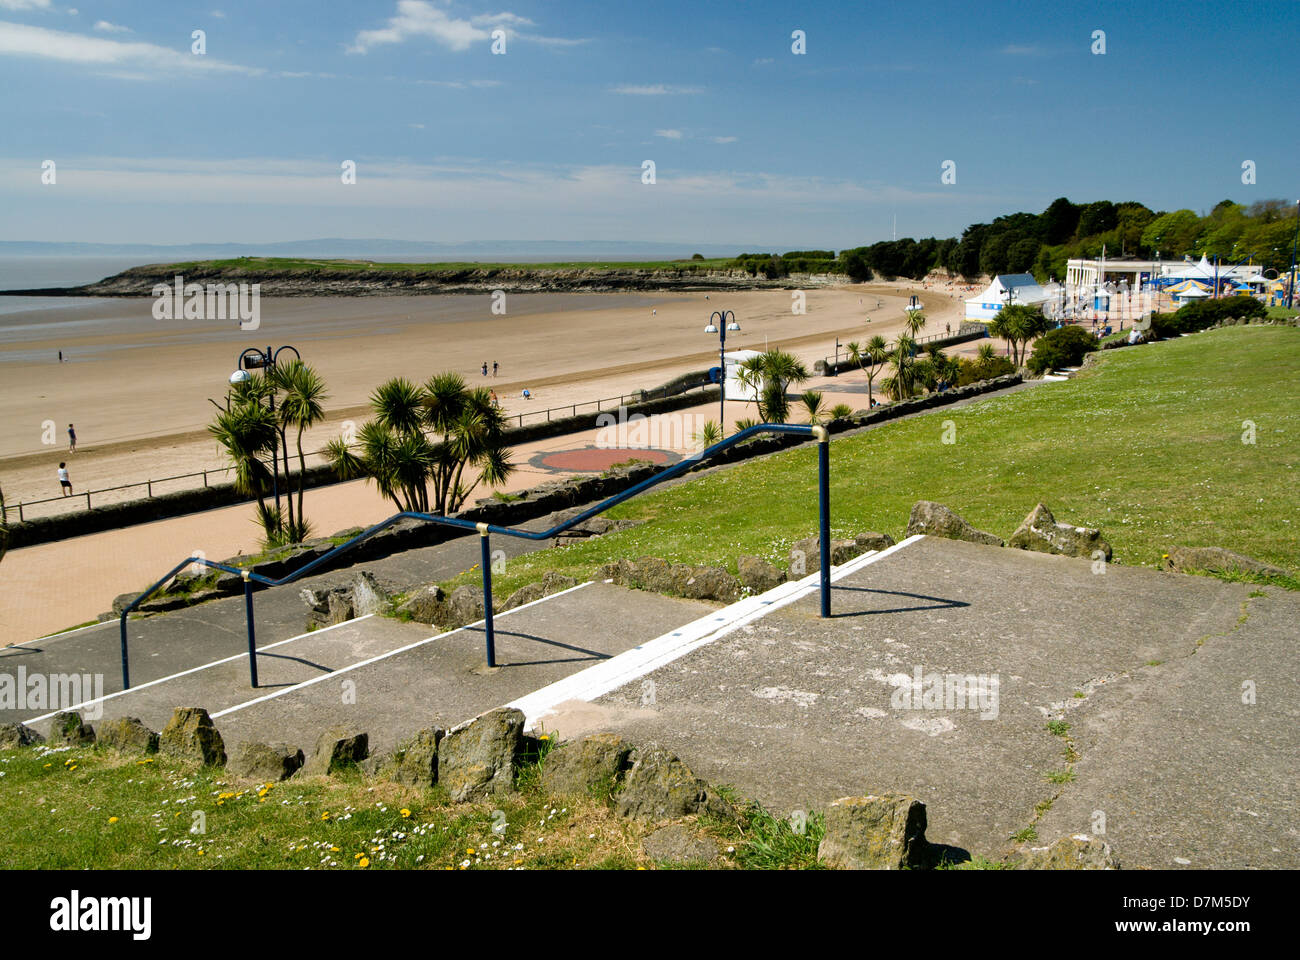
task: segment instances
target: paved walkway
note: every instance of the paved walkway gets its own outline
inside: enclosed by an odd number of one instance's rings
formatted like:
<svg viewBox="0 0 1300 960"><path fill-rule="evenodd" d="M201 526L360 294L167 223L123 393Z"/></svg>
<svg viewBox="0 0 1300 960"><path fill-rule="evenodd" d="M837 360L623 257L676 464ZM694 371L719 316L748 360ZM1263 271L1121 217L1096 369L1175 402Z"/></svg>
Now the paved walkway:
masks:
<svg viewBox="0 0 1300 960"><path fill-rule="evenodd" d="M1035 822L1036 805L1053 801L1036 827L1040 839L1103 829L1125 867L1300 867L1294 763L1300 751L1300 683L1294 665L1295 622L1300 622L1300 596L1272 587L1256 598L1250 586L1113 565L1097 576L1087 561L925 538L869 559L834 585L834 619L819 619L815 594L742 627L589 703L569 702L544 722L564 737L612 729L639 743L658 741L676 750L700 774L782 811L822 809L835 797L903 790L927 802L930 840L993 858L1006 852L1011 835ZM919 695L934 676L997 677L997 699L961 709L954 700L933 709ZM923 673L915 709L893 699L896 689L911 688L919 668ZM1069 724L1068 741L1045 726L1059 716ZM1046 777L1072 769L1074 780L1058 785ZM1256 701L1243 704L1243 683L1256 687ZM1079 756L1071 768L1064 753L1070 743Z"/></svg>

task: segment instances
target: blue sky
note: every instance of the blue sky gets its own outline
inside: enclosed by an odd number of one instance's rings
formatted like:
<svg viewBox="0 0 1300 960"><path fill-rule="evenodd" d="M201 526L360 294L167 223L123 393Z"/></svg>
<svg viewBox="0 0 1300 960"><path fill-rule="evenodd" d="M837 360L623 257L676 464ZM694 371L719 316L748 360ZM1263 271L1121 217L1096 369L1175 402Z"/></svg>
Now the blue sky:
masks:
<svg viewBox="0 0 1300 960"><path fill-rule="evenodd" d="M840 247L889 238L895 214L900 236L955 235L968 223L1019 210L1039 211L1054 198L1139 200L1157 209L1207 209L1218 201L1300 197L1294 103L1300 90L1300 3L1288 0L1235 3L862 2L830 4L492 0L123 2L0 0L0 239L114 242L257 242L333 236L422 240L626 240ZM206 54L191 53L192 30L205 30ZM340 183L340 164L357 164L357 183ZM56 162L56 184L40 183L45 160ZM505 54L491 53L493 30L505 30ZM955 162L956 183L941 184L942 163ZM1245 160L1255 162L1257 183L1240 182ZM806 34L806 54L791 52L795 29ZM656 183L641 183L645 160L656 163ZM1105 30L1105 54L1092 53L1095 30Z"/></svg>

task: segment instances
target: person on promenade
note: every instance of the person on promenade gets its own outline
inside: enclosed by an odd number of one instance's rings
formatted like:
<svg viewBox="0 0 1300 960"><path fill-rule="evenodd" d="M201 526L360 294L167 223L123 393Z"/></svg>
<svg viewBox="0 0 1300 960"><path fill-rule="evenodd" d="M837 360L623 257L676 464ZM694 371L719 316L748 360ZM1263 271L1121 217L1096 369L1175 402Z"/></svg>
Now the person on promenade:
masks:
<svg viewBox="0 0 1300 960"><path fill-rule="evenodd" d="M60 462L57 473L63 496L69 496L73 494L72 486L70 480L68 471L65 462Z"/></svg>
<svg viewBox="0 0 1300 960"><path fill-rule="evenodd" d="M491 402L494 407L499 407L500 405L499 400L495 392L495 390L491 390L490 393Z"/></svg>
<svg viewBox="0 0 1300 960"><path fill-rule="evenodd" d="M70 423L67 431L69 438L69 452L76 452L76 433L73 424Z"/></svg>

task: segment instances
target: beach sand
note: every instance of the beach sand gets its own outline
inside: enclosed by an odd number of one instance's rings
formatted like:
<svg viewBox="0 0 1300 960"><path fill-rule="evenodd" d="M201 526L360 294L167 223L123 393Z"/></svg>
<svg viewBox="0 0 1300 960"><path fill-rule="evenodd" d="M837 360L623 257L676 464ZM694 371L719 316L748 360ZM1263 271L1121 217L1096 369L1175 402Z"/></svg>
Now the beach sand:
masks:
<svg viewBox="0 0 1300 960"><path fill-rule="evenodd" d="M43 339L29 329L0 342L0 482L9 503L58 495L54 470L65 459L76 491L223 467L226 461L204 429L215 411L207 398L220 399L241 348L292 343L323 376L329 389L328 420L304 439L304 450L316 450L339 432L344 421L365 422L367 396L384 378L401 375L420 381L441 370L457 370L472 385L490 385L510 414L619 396L717 363L717 338L702 332L712 309L733 309L743 330L728 337L727 350L782 346L811 365L842 343L880 333L891 341L904 326L904 305L913 289L894 283L809 290L806 315L791 315L791 291L646 295L522 295L510 297L506 316L491 316L488 297L407 297L263 300L261 329L251 333L190 320L180 327L150 318L151 301L134 300L40 311L40 323L58 330L58 339ZM109 607L114 595L141 587L195 549L217 559L258 547L252 507L243 505L9 552L0 568L0 638L13 643L88 620ZM370 486L360 481L307 492L307 512L318 534L377 521L394 511ZM517 471L506 491L522 489L555 475L528 464L537 454L601 442L594 433L556 438L514 449ZM927 309L926 335L960 323L961 301L941 292L918 290ZM853 374L808 386L826 389L826 402L866 407L865 394L836 392L866 378ZM654 445L690 453L689 436L665 429ZM677 415L691 424L717 413L709 405ZM731 403L727 419L755 416L753 404ZM67 453L67 423L77 424L78 452ZM97 503L142 495L140 488L95 498ZM61 350L72 359L63 364L32 359ZM188 480L156 485L154 493L202 483ZM501 364L497 379L480 374L483 361ZM55 444L40 443L52 421ZM66 505L29 508L37 516ZM976 344L965 344L953 353L972 354ZM535 399L519 397L526 386Z"/></svg>

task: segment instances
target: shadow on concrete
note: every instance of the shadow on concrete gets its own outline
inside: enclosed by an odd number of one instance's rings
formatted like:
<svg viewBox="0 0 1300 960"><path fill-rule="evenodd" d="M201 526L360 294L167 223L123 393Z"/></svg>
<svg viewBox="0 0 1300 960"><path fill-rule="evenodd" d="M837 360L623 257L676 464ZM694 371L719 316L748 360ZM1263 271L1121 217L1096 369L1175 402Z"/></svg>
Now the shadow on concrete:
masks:
<svg viewBox="0 0 1300 960"><path fill-rule="evenodd" d="M914 593L867 588L835 585L832 592L844 591L877 594L901 597L930 602L924 605L917 605L846 612L832 613L832 618L842 618L872 615L902 613L928 610L961 608L970 606L969 602L953 600Z"/></svg>
<svg viewBox="0 0 1300 960"><path fill-rule="evenodd" d="M516 660L509 662L498 662L497 666L503 668L568 663L594 660L598 661L610 659L611 655L537 636L498 629L494 631L496 638L508 637L535 642L583 654L583 656L542 660ZM465 631L484 635L484 630L480 627L466 627Z"/></svg>

